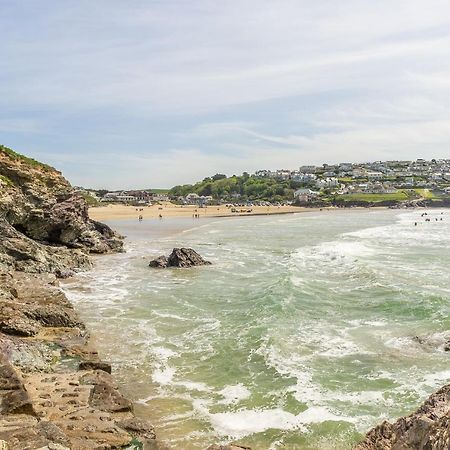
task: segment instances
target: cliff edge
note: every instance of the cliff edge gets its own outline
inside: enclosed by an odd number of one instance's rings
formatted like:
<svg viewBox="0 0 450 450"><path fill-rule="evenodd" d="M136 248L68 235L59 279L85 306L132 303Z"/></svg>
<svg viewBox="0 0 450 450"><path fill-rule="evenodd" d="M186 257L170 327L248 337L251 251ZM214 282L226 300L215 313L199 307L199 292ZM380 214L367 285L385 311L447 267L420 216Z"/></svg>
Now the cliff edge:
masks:
<svg viewBox="0 0 450 450"><path fill-rule="evenodd" d="M120 394L112 376L110 364L101 360L90 342L89 334L72 305L58 286L58 277L70 276L74 271L88 269L90 265L89 253L122 252L122 239L106 225L90 220L86 204L59 172L52 168L0 146L0 450L70 450L95 449L162 450L168 448L157 440L152 425L134 416L132 403Z"/></svg>
<svg viewBox="0 0 450 450"><path fill-rule="evenodd" d="M21 155L4 146L0 147L0 266L32 273L54 273L59 276L68 276L76 269L86 269L90 267L88 253L104 253L122 251L123 243L119 236L107 226L89 219L87 205L84 199L75 192L68 181L54 168Z"/></svg>

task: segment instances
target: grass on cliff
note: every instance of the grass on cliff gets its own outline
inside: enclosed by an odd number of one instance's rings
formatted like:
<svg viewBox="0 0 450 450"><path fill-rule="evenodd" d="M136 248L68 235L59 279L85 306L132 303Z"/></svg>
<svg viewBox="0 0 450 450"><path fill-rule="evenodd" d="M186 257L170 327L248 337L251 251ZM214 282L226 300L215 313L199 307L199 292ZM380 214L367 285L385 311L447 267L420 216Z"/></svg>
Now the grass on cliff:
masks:
<svg viewBox="0 0 450 450"><path fill-rule="evenodd" d="M88 193L87 192L83 192L79 194L83 197L89 207L99 206L100 204L100 202L93 197Z"/></svg>
<svg viewBox="0 0 450 450"><path fill-rule="evenodd" d="M437 197L433 194L433 192L428 189L414 189L414 191L422 197L426 199L433 199Z"/></svg>
<svg viewBox="0 0 450 450"><path fill-rule="evenodd" d="M3 175L0 174L0 186L4 185L9 186L13 186L14 184L7 176Z"/></svg>
<svg viewBox="0 0 450 450"><path fill-rule="evenodd" d="M5 154L10 158L16 161L20 161L31 166L39 168L47 171L50 170L55 170L50 166L48 165L35 160L35 159L27 157L14 151L6 146L0 145L0 152L4 153Z"/></svg>
<svg viewBox="0 0 450 450"><path fill-rule="evenodd" d="M360 202L364 202L377 203L387 201L402 201L408 199L408 195L403 191L397 191L399 192L391 193L370 194L362 193L358 193L342 195L336 197L340 200L351 202L356 201Z"/></svg>

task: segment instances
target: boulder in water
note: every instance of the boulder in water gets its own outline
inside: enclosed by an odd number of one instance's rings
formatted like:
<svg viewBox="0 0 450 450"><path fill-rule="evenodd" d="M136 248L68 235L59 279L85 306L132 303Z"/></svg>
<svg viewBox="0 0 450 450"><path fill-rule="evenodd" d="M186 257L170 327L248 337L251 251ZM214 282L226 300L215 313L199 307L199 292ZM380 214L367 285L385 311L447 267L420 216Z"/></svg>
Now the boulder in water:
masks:
<svg viewBox="0 0 450 450"><path fill-rule="evenodd" d="M174 248L171 254L167 257L161 256L151 261L149 265L150 267L159 268L174 267L187 268L195 266L209 265L212 263L205 260L194 250L190 248Z"/></svg>
<svg viewBox="0 0 450 450"><path fill-rule="evenodd" d="M163 268L167 267L168 258L165 256L163 255L159 257L151 261L150 260L149 266L155 268Z"/></svg>

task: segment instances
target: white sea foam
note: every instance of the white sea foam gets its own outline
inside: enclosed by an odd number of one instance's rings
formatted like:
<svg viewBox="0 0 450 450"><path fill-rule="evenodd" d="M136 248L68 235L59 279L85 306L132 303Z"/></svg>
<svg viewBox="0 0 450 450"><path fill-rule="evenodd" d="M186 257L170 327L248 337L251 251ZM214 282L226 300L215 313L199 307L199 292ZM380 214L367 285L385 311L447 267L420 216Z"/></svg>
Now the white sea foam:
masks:
<svg viewBox="0 0 450 450"><path fill-rule="evenodd" d="M325 408L313 407L297 415L295 415L280 408L268 409L243 409L233 412L229 412L208 414L209 419L217 433L236 439L249 435L265 431L269 429L307 431L307 425L327 421L343 421L350 422L354 420L350 418L338 416L332 413Z"/></svg>
<svg viewBox="0 0 450 450"><path fill-rule="evenodd" d="M225 386L222 390L218 392L223 398L219 403L226 404L234 404L246 399L250 397L251 393L242 383L237 384Z"/></svg>
<svg viewBox="0 0 450 450"><path fill-rule="evenodd" d="M171 383L176 372L176 369L172 367L162 367L154 370L152 374L152 379L155 383L159 383L161 385L167 385Z"/></svg>
<svg viewBox="0 0 450 450"><path fill-rule="evenodd" d="M412 407L411 398L418 403L450 378L442 353L448 314L448 268L449 228L446 222L414 225L418 212L349 213L333 215L333 224L322 214L292 216L289 220L258 218L228 223L219 221L199 230L151 242L147 239L131 244L128 254L97 259L94 271L78 275L75 281L68 282L69 297L77 303L94 335L100 321L103 325L97 340L103 355L116 361L120 379L127 383L129 370L142 377L137 385L126 388L132 390L151 380L159 385L142 403L152 409L163 432L172 435L177 421L189 423L196 442L211 442L211 433L223 442L271 429L272 448L281 447L288 430L316 432L311 424L328 420L344 420L354 424L349 435L355 430L363 431L383 419L392 419L405 403L408 412ZM217 262L205 271L149 271L143 259L148 253L161 254L180 244L207 250L207 256ZM283 406L288 402L306 411L296 415ZM225 371L230 364L243 369L238 377ZM185 446L184 434L173 439L181 449ZM330 430L330 442L345 438ZM412 338L415 334L427 337L424 344ZM176 406L172 411L164 410L166 403Z"/></svg>
<svg viewBox="0 0 450 450"><path fill-rule="evenodd" d="M158 317L172 319L183 321L186 321L193 320L187 317L183 317L179 315L167 313L160 312L153 310L152 313L153 314Z"/></svg>
<svg viewBox="0 0 450 450"><path fill-rule="evenodd" d="M152 347L152 353L159 359L165 361L172 357L176 356L179 354L178 353L168 348L162 347Z"/></svg>

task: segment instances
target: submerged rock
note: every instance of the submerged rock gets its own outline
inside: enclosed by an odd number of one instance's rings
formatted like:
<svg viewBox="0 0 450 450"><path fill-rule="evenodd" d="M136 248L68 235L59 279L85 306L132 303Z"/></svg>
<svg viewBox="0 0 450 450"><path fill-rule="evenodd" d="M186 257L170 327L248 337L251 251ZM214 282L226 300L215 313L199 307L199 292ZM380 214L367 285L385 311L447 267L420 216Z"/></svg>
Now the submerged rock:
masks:
<svg viewBox="0 0 450 450"><path fill-rule="evenodd" d="M150 267L159 268L174 267L187 268L195 266L209 265L212 263L205 260L194 250L190 248L174 248L171 254L167 257L165 256L161 256L151 261L149 264Z"/></svg>

